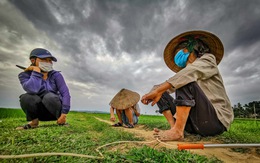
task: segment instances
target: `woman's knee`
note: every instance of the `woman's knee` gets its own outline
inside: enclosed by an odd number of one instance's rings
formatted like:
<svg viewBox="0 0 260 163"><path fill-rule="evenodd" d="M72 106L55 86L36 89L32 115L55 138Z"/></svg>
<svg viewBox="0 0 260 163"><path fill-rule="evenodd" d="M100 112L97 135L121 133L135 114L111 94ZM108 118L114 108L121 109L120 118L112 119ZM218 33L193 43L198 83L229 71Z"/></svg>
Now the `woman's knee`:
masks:
<svg viewBox="0 0 260 163"><path fill-rule="evenodd" d="M48 109L54 108L61 109L61 101L59 96L53 93L50 92L45 95L44 96L42 100L43 105Z"/></svg>
<svg viewBox="0 0 260 163"><path fill-rule="evenodd" d="M35 105L41 102L41 98L37 95L34 95L26 93L27 94L22 94L20 97L20 102L21 104L30 105Z"/></svg>
<svg viewBox="0 0 260 163"><path fill-rule="evenodd" d="M21 95L20 98L20 105L22 109L25 113L25 114L29 113L34 112L38 109L38 107L41 102L41 98L39 96L35 95L27 94L28 93Z"/></svg>

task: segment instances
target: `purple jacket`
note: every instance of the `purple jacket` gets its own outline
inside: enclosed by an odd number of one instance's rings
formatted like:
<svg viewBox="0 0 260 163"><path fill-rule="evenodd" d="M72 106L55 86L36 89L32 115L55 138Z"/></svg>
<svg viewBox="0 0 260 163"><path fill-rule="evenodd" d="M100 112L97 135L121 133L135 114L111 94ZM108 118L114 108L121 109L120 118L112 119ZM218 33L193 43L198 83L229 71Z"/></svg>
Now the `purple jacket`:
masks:
<svg viewBox="0 0 260 163"><path fill-rule="evenodd" d="M59 95L62 103L62 110L61 112L66 114L69 112L70 108L70 95L69 90L67 86L63 77L60 72L53 70L48 73L48 77L47 80L43 80L43 74L39 73L40 72L31 71L21 72L18 76L21 84L24 90L29 94L33 94L37 95L41 97L47 93L50 92Z"/></svg>

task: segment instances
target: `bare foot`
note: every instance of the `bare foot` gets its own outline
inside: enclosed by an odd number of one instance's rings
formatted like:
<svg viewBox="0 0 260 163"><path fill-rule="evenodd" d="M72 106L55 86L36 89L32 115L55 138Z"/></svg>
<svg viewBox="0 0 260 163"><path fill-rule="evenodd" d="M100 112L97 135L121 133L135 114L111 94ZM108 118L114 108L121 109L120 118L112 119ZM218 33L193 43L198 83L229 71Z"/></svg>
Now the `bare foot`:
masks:
<svg viewBox="0 0 260 163"><path fill-rule="evenodd" d="M163 130L154 129L154 137L157 138L162 141L178 141L183 140L184 136L183 133L181 133L173 129L162 131Z"/></svg>

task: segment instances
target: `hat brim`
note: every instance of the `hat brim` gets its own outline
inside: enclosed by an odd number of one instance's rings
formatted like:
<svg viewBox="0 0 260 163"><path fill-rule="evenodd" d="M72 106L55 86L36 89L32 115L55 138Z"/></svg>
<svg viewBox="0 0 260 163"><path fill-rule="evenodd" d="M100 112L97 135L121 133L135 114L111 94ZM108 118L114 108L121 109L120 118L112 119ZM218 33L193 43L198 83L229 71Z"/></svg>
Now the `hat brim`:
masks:
<svg viewBox="0 0 260 163"><path fill-rule="evenodd" d="M210 50L210 53L214 55L216 57L216 61L218 65L219 64L223 57L224 53L224 48L222 43L220 39L215 35L209 32L205 31L187 31L175 37L169 42L165 48L164 53L164 60L166 64L172 71L177 72L184 68L182 68L177 66L174 61L174 58L176 54L176 49L181 42L183 42L183 38L189 36L203 36L199 38L202 41L206 44L207 44Z"/></svg>
<svg viewBox="0 0 260 163"><path fill-rule="evenodd" d="M113 98L110 102L109 105L118 110L124 110L129 108L136 104L137 104L140 99L140 95L136 92L134 92L130 90L123 88L125 89L121 89Z"/></svg>
<svg viewBox="0 0 260 163"><path fill-rule="evenodd" d="M54 56L46 55L40 55L42 56L37 56L37 57L42 59L45 58L51 58L53 60L51 61L57 62L57 60Z"/></svg>

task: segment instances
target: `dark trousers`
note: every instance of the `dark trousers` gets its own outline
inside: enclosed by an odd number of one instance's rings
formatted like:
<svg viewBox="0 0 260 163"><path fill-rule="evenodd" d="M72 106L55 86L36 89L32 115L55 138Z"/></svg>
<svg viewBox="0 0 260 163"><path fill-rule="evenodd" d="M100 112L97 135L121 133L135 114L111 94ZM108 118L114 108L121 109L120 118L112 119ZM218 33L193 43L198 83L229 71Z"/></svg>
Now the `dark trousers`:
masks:
<svg viewBox="0 0 260 163"><path fill-rule="evenodd" d="M191 108L187 121L185 128L185 132L186 131L190 133L199 134L203 136L212 136L217 135L222 133L227 130L226 129L220 121L218 120L215 109L204 93L196 82L192 82L176 90L176 99L174 100L167 92L163 93L162 97L161 98L158 102L157 104L159 108L159 112L161 113L166 110L170 110L173 115L176 113L176 106L190 106Z"/></svg>
<svg viewBox="0 0 260 163"><path fill-rule="evenodd" d="M61 113L61 108L62 108L60 99L58 95L52 93L48 93L41 97L37 95L33 95L26 93L27 94L22 94L20 97L20 104L22 109L26 115L27 122L37 118L41 121L47 121L56 120L60 117Z"/></svg>

